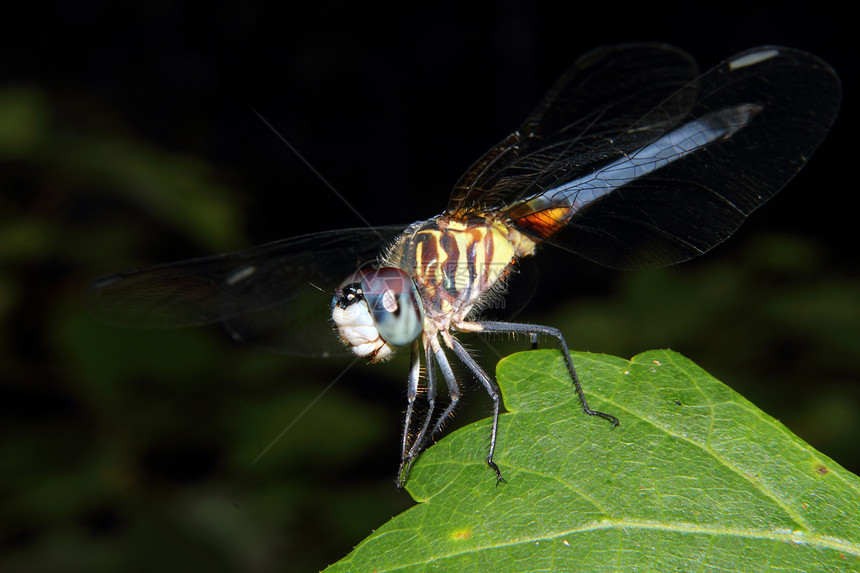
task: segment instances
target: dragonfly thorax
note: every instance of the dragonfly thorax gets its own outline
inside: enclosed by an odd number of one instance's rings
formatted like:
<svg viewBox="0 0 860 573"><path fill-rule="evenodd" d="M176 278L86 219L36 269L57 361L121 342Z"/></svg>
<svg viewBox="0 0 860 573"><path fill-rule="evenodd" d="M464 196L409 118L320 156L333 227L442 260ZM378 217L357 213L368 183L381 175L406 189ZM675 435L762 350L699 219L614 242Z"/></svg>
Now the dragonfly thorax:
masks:
<svg viewBox="0 0 860 573"><path fill-rule="evenodd" d="M411 226L392 244L379 269L358 271L343 282L336 292L332 304L332 319L341 339L353 353L375 362L389 359L395 351L395 347L409 345L424 332L429 334L456 329L465 322L470 312L496 293L517 258L533 254L537 243L511 227L491 218L476 218L463 222L441 216Z"/></svg>
<svg viewBox="0 0 860 573"><path fill-rule="evenodd" d="M451 219L443 215L412 226L397 239L385 258L386 265L402 269L411 276L420 294L425 316L425 330L433 331L448 330L465 320L471 311L496 294L517 258L534 254L536 242L504 222L490 217L475 217L464 221Z"/></svg>

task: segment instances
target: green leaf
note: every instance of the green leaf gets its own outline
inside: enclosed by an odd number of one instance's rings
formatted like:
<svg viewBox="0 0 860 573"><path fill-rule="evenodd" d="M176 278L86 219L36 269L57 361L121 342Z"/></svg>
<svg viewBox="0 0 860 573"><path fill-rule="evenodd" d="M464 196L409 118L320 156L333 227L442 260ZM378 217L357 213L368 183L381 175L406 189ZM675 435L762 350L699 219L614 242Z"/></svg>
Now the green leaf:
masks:
<svg viewBox="0 0 860 573"><path fill-rule="evenodd" d="M492 471L482 462L489 431L486 419L445 437L418 460L407 488L419 504L386 523L328 571L712 571L857 571L860 567L860 480L797 438L781 424L677 353L653 350L628 360L603 355L574 354L573 358L592 407L617 415L622 425L611 432L604 421L583 415L558 352L546 350L513 355L499 363L498 378L509 413L501 418L496 460L507 482L496 486Z"/></svg>

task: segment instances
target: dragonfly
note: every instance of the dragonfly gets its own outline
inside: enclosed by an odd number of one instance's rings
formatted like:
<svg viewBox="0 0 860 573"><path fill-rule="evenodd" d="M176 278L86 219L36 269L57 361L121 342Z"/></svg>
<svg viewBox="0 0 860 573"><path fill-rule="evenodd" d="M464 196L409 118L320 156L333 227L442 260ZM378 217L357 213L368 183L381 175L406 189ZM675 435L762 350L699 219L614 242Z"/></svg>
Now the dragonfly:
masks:
<svg viewBox="0 0 860 573"><path fill-rule="evenodd" d="M767 45L741 52L702 74L686 51L668 45L640 43L604 46L581 56L553 86L521 126L478 159L457 182L442 214L413 224L328 231L290 238L242 251L129 271L98 279L89 288L89 307L99 318L128 325L170 327L222 323L233 338L287 353L313 354L324 357L347 353L374 363L389 359L400 346L411 350L397 486L402 488L416 459L436 436L458 405L462 389L452 367L452 357L464 365L493 400L487 461L499 484L503 474L494 460L501 405L499 386L458 339L462 333L509 334L556 340L583 412L617 426L617 417L590 407L562 332L551 326L491 320L484 311L503 297L521 262L549 244L608 267L626 269L662 267L700 256L723 241L754 211L786 185L812 156L836 119L841 100L841 84L835 71L820 58L799 50ZM440 400L442 380L448 400Z"/></svg>

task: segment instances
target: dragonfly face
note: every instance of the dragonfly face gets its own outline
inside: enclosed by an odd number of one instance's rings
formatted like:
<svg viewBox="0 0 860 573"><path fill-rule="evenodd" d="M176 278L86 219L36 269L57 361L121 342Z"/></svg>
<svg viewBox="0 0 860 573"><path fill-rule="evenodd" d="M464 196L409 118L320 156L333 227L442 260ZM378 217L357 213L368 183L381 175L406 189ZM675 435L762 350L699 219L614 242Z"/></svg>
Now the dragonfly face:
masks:
<svg viewBox="0 0 860 573"><path fill-rule="evenodd" d="M343 341L356 355L367 358L370 362L378 362L391 357L394 352L393 347L409 345L421 334L423 327L423 307L415 284L407 273L397 268L383 267L376 269L358 271L343 283L335 293L332 304L332 319Z"/></svg>
<svg viewBox="0 0 860 573"><path fill-rule="evenodd" d="M614 268L656 267L676 263L702 254L729 237L748 215L786 185L815 151L836 118L842 94L837 75L825 62L807 53L775 46L744 51L700 76L693 60L681 50L656 43L602 47L582 57L561 77L522 126L476 161L456 184L444 213L413 225L326 232L281 241L236 254L198 259L115 275L96 281L90 291L90 307L108 321L154 326L178 326L222 322L233 337L284 351L333 355L339 338L355 354L376 362L390 357L397 346L409 346L412 354L398 485L404 484L412 464L457 405L461 391L448 358L451 353L468 368L493 399L494 411L488 463L501 481L501 472L493 460L500 405L498 387L455 338L458 332L501 332L557 338L584 411L617 425L617 418L589 408L562 334L553 327L481 320L481 309L499 295L519 260L533 255L545 242ZM444 408L436 409L437 377L441 373L449 398ZM428 401L428 412L416 423L413 409L419 397ZM307 334L309 325L329 337L326 341ZM425 390L419 391L423 355ZM328 312L339 336L332 335ZM304 309L317 317L299 316Z"/></svg>

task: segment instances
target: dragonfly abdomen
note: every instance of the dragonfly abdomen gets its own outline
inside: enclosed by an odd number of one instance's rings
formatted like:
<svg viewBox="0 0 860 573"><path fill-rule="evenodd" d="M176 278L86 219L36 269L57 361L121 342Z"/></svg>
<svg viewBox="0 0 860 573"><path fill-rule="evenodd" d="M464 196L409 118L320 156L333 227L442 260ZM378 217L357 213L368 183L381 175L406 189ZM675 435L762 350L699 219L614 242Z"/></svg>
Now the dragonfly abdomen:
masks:
<svg viewBox="0 0 860 573"><path fill-rule="evenodd" d="M670 164L713 144L727 139L749 125L755 115L762 111L762 106L751 103L744 103L718 110L669 131L645 146L626 154L593 172L550 189L508 210L507 215L520 228L541 239L546 239L560 231L576 212L630 183L654 174Z"/></svg>

